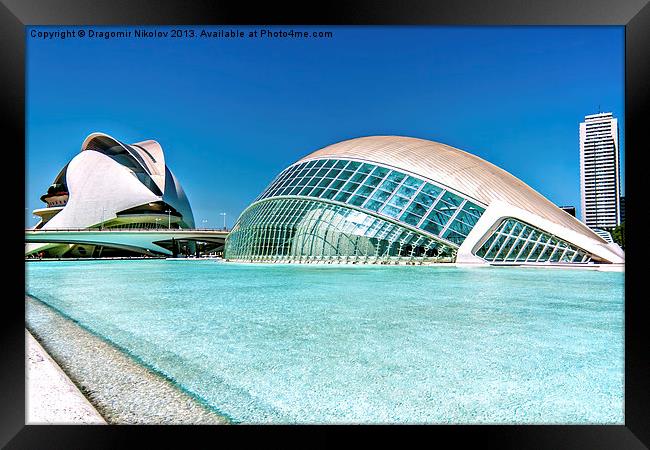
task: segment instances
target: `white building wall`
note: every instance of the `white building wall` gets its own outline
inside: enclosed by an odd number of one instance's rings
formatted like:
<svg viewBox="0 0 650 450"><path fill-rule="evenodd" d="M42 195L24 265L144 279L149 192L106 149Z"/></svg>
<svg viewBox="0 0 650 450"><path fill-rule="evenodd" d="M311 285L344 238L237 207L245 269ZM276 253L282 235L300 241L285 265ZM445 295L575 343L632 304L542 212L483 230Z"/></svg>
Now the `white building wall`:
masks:
<svg viewBox="0 0 650 450"><path fill-rule="evenodd" d="M141 183L129 169L121 165L109 157L99 152L87 150L80 153L69 163L66 175L69 194L69 200L65 207L60 212L44 225L42 229L69 228L84 228L92 226L116 217L119 211L151 202L159 201L161 197L157 196Z"/></svg>

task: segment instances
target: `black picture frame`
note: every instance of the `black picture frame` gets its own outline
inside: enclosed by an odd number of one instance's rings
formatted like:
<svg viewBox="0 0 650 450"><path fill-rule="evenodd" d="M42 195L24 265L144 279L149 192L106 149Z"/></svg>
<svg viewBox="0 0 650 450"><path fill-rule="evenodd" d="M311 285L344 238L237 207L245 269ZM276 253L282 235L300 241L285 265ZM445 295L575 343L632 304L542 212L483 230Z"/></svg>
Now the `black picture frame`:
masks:
<svg viewBox="0 0 650 450"><path fill-rule="evenodd" d="M0 4L1 106L6 176L14 182L5 181L5 201L10 203L9 214L15 220L5 224L4 248L10 253L11 276L5 278L5 293L2 312L2 363L0 373L0 445L10 448L113 448L131 443L137 438L146 437L149 446L171 446L170 434L196 435L210 439L211 445L223 445L223 437L246 440L253 429L257 438L289 441L284 433L304 432L306 427L221 427L45 426L25 425L25 380L24 307L20 307L20 281L24 289L24 227L16 218L22 217L20 186L25 184L25 26L32 25L240 24L257 25L275 24L334 25L361 24L392 25L625 25L625 118L627 234L625 284L625 426L499 426L361 427L322 426L308 427L306 438L315 443L347 439L354 434L386 443L388 438L406 439L414 433L425 434L428 443L451 438L459 445L470 443L491 444L499 448L590 448L647 448L650 444L650 367L648 329L643 311L646 300L641 287L640 224L639 203L643 193L640 154L647 152L645 114L650 98L650 7L647 0L550 0L534 2L511 0L488 1L478 0L438 3L427 1L370 1L290 4L209 1L155 0L86 0L3 0Z"/></svg>

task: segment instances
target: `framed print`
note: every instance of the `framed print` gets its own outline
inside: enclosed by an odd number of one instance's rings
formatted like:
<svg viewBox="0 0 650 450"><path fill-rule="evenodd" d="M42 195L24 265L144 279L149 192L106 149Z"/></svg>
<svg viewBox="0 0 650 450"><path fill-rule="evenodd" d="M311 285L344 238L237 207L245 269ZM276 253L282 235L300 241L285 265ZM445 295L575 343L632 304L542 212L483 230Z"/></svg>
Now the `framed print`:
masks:
<svg viewBox="0 0 650 450"><path fill-rule="evenodd" d="M10 136L7 193L24 184L23 262L11 263L24 287L22 309L8 294L3 372L3 443L12 448L89 446L111 448L138 434L155 441L172 433L196 433L206 440L251 433L283 440L277 431L334 439L349 433L401 440L414 433L469 444L488 441L501 448L643 448L648 445L647 332L642 320L643 296L639 291L639 203L643 110L647 103L649 6L644 1L538 4L491 3L322 5L317 14L296 9L199 2L2 2L5 134Z"/></svg>

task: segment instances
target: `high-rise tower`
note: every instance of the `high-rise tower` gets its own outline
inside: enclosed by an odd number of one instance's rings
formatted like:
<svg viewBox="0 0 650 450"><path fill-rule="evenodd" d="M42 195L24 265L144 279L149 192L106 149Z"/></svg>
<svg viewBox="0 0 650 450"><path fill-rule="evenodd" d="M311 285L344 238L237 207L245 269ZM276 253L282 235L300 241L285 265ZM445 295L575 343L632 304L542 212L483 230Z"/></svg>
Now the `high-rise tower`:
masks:
<svg viewBox="0 0 650 450"><path fill-rule="evenodd" d="M610 113L599 113L585 116L585 121L580 124L580 164L581 186L581 213L582 221L591 228L611 228L620 224L620 196L618 120Z"/></svg>

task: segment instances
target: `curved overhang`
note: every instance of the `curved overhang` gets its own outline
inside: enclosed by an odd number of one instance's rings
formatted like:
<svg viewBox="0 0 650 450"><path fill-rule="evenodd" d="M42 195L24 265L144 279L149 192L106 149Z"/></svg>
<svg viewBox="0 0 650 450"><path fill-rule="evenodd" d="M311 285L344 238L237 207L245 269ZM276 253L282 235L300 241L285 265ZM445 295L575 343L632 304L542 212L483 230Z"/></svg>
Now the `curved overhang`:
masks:
<svg viewBox="0 0 650 450"><path fill-rule="evenodd" d="M180 183L176 177L171 171L169 167L165 167L166 189L163 193L162 199L164 201L182 214L184 223L190 228L194 228L195 225L193 213L190 203Z"/></svg>
<svg viewBox="0 0 650 450"><path fill-rule="evenodd" d="M162 223L176 226L182 229L195 227L192 212L187 198L179 182L167 167L163 150L159 143L152 139L128 145L104 133L95 132L89 135L83 141L80 152L59 171L53 184L62 186L50 186L50 197L59 193L55 187L67 196L63 205L48 202L48 208L37 208L33 213L41 218L33 230L49 231L54 230L88 229L99 226L117 228ZM56 254L65 252L75 245L85 244L89 245L102 244L101 240L94 242L81 240L59 243L27 243L25 255L44 250ZM112 245L117 248L134 250L135 246L128 244L124 246ZM159 208L150 207L159 203Z"/></svg>
<svg viewBox="0 0 650 450"><path fill-rule="evenodd" d="M147 172L150 175L149 167L143 159L139 152L135 151L132 147L104 133L96 132L89 135L83 142L81 148L81 152L88 150L95 150L95 151L116 146L121 147L139 163Z"/></svg>
<svg viewBox="0 0 650 450"><path fill-rule="evenodd" d="M511 204L575 232L585 235L602 244L607 244L604 240L585 225L569 214L563 211L543 196L523 182L504 170L476 156L462 150L440 143L417 138L398 136L367 136L348 140L324 147L300 159L295 164L313 159L330 158L350 159L370 162L395 168L413 175L426 178L434 182L448 187L488 206L496 200Z"/></svg>
<svg viewBox="0 0 650 450"><path fill-rule="evenodd" d="M458 250L456 261L460 263L485 263L482 259L475 255L477 249L488 239L503 220L509 218L513 218L540 229L564 241L568 242L590 254L594 260L610 263L622 264L625 260L623 251L617 245L593 239L589 236L566 227L511 204L497 200L490 205L476 224Z"/></svg>
<svg viewBox="0 0 650 450"><path fill-rule="evenodd" d="M141 142L131 145L123 143L107 134L99 132L95 132L86 137L82 144L81 151L92 150L99 151L103 148L108 148L118 146L124 149L145 171L152 179L161 192L164 192L165 186L165 166L164 155L161 147L156 141L150 140Z"/></svg>
<svg viewBox="0 0 650 450"><path fill-rule="evenodd" d="M165 189L165 159L163 150L159 143L153 140L140 141L129 146L139 153L148 165L152 179L154 180L163 193Z"/></svg>
<svg viewBox="0 0 650 450"><path fill-rule="evenodd" d="M134 176L129 169L121 165L108 156L100 152L89 152L83 151L70 161L66 175L69 193L69 198L65 207L45 224L43 228L77 228L90 227L115 218L117 212L143 204L159 201L161 198L152 192Z"/></svg>

